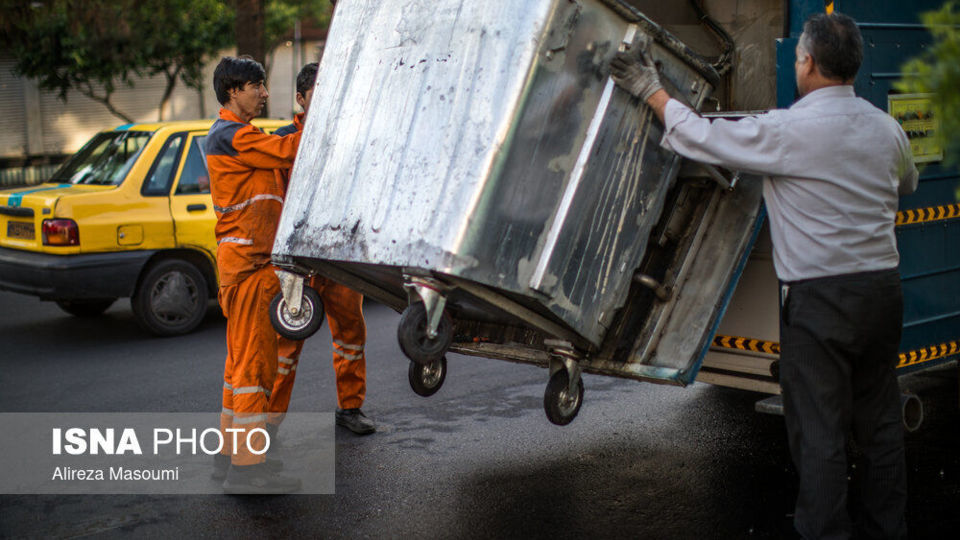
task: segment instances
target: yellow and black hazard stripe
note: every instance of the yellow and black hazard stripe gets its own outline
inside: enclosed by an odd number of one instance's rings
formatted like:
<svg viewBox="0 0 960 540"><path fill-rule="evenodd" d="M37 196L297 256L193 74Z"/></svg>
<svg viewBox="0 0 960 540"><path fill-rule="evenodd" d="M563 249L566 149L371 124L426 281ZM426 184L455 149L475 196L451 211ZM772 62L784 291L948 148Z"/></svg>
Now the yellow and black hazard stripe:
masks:
<svg viewBox="0 0 960 540"><path fill-rule="evenodd" d="M960 203L954 204L923 208L906 210L897 212L896 221L897 226L946 220L951 219L960 218Z"/></svg>
<svg viewBox="0 0 960 540"><path fill-rule="evenodd" d="M899 354L899 362L897 368L902 368L946 357L960 353L960 341L949 342Z"/></svg>
<svg viewBox="0 0 960 540"><path fill-rule="evenodd" d="M960 354L960 339L945 343L907 352L900 353L897 368L903 368L955 355ZM746 351L776 355L780 355L780 344L775 342L735 336L716 335L713 340L713 346L719 348Z"/></svg>
<svg viewBox="0 0 960 540"><path fill-rule="evenodd" d="M716 335L713 340L713 345L719 348L734 349L776 355L780 354L780 343L744 337L732 336Z"/></svg>

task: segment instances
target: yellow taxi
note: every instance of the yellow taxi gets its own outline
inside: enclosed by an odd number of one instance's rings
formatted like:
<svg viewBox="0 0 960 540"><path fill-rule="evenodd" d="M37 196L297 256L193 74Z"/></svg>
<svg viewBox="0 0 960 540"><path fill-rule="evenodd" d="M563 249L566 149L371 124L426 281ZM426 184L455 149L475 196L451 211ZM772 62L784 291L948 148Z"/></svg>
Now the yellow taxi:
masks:
<svg viewBox="0 0 960 540"><path fill-rule="evenodd" d="M215 221L203 143L213 120L130 124L99 133L63 164L45 184L0 191L0 288L54 301L66 312L79 316L99 316L119 298L129 298L138 324L151 333L167 336L188 333L199 325L217 291ZM281 120L256 120L252 122L269 133L290 122Z"/></svg>

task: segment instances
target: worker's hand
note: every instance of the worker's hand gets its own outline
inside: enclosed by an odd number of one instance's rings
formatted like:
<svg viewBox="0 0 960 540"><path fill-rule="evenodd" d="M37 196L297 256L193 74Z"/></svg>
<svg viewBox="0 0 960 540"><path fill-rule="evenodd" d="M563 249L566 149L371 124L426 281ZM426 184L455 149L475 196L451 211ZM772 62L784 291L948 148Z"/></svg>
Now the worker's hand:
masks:
<svg viewBox="0 0 960 540"><path fill-rule="evenodd" d="M634 96L640 98L645 101L662 88L656 66L648 56L641 52L639 58L635 55L624 52L619 52L610 63L611 75L615 83Z"/></svg>

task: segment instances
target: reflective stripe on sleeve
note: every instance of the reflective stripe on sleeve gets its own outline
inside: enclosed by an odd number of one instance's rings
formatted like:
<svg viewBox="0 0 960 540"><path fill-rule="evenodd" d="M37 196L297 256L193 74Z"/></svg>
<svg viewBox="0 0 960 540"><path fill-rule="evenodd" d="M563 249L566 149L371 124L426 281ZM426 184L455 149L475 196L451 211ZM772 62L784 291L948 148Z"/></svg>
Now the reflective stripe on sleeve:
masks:
<svg viewBox="0 0 960 540"><path fill-rule="evenodd" d="M224 213L228 213L240 210L256 202L266 200L271 200L283 203L283 198L276 195L266 194L260 194L240 203L225 207L221 207L214 205L214 210L222 214Z"/></svg>
<svg viewBox="0 0 960 540"><path fill-rule="evenodd" d="M232 409L224 408L222 408L221 414L228 416L234 416L234 413Z"/></svg>
<svg viewBox="0 0 960 540"><path fill-rule="evenodd" d="M347 360L359 360L363 358L363 353L361 352L357 354L347 353L339 351L335 351L335 353Z"/></svg>
<svg viewBox="0 0 960 540"><path fill-rule="evenodd" d="M233 391L233 388L229 383L225 382L224 383L223 388L229 390Z"/></svg>
<svg viewBox="0 0 960 540"><path fill-rule="evenodd" d="M234 243L244 245L252 245L254 240L234 237L225 237L217 240L218 244L229 243Z"/></svg>

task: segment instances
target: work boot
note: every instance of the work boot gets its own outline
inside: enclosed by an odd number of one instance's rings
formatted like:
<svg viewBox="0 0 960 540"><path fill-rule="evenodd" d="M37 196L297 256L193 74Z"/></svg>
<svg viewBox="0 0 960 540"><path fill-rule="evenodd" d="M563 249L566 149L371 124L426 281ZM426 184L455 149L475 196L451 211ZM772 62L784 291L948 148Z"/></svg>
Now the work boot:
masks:
<svg viewBox="0 0 960 540"><path fill-rule="evenodd" d="M211 474L211 479L219 481L223 481L226 477L231 467L231 456L217 453L213 456L214 462L213 472ZM269 455L273 452L268 451L266 460L263 464L268 471L274 473L281 471L284 467L283 461L278 457Z"/></svg>
<svg viewBox="0 0 960 540"><path fill-rule="evenodd" d="M299 479L281 475L269 470L265 463L248 466L231 466L223 485L224 494L282 494L295 492L301 490L301 483Z"/></svg>
<svg viewBox="0 0 960 540"><path fill-rule="evenodd" d="M357 434L362 435L370 434L376 431L375 425L365 415L359 408L353 408L349 409L337 409L336 414L336 424L344 427Z"/></svg>
<svg viewBox="0 0 960 540"><path fill-rule="evenodd" d="M278 433L280 425L278 424L266 423L266 430L269 436L270 442L270 447L268 451L268 455L276 450L277 451L281 450L282 446Z"/></svg>
<svg viewBox="0 0 960 540"><path fill-rule="evenodd" d="M226 477L231 464L231 456L218 453L213 456L213 471L211 474L211 479L219 481L223 481Z"/></svg>
<svg viewBox="0 0 960 540"><path fill-rule="evenodd" d="M271 452L267 452L266 459L263 464L268 471L272 473L277 473L284 469L284 464L281 458L274 456L270 456Z"/></svg>
<svg viewBox="0 0 960 540"><path fill-rule="evenodd" d="M283 470L284 466L281 456L282 451L282 447L278 436L279 424L274 424L266 423L266 430L270 438L270 446L265 456L266 458L265 464L268 470L275 473Z"/></svg>

